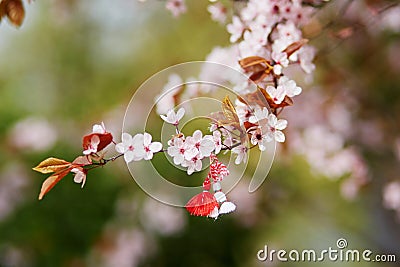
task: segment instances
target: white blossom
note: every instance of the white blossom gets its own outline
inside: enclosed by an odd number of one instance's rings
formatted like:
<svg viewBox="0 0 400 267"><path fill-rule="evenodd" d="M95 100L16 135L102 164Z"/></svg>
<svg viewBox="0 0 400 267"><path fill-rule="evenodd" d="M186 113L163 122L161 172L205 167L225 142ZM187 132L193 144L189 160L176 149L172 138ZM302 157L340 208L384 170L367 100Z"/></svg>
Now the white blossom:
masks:
<svg viewBox="0 0 400 267"><path fill-rule="evenodd" d="M185 113L185 112L184 108L180 108L177 112L176 114L173 109L170 109L167 113L166 115L160 115L161 118L166 122L172 124L176 126L178 125L180 120L181 120Z"/></svg>
<svg viewBox="0 0 400 267"><path fill-rule="evenodd" d="M286 92L282 86L279 86L275 88L274 86L267 86L266 91L272 99L275 102L273 103L280 104L284 100L286 93Z"/></svg>
<svg viewBox="0 0 400 267"><path fill-rule="evenodd" d="M221 23L225 23L227 15L226 12L226 8L222 3L218 2L217 3L210 5L209 5L207 9L210 13L213 20L218 22Z"/></svg>
<svg viewBox="0 0 400 267"><path fill-rule="evenodd" d="M233 16L232 21L232 23L227 25L227 31L231 34L230 41L232 43L236 42L242 35L245 28L244 24L242 22L239 17L235 16Z"/></svg>
<svg viewBox="0 0 400 267"><path fill-rule="evenodd" d="M145 152L143 144L144 144L144 135L142 134L136 134L133 138L130 134L126 133L122 133L122 142L117 144L115 147L116 151L122 154L124 154L124 160L128 163L132 162L133 161L138 161L143 159L145 155Z"/></svg>
<svg viewBox="0 0 400 267"><path fill-rule="evenodd" d="M280 78L278 82L278 89L280 86L287 96L292 97L299 95L302 91L301 87L299 87L297 86L295 81L294 80L290 80L288 77L284 76Z"/></svg>
<svg viewBox="0 0 400 267"><path fill-rule="evenodd" d="M187 9L184 0L167 0L166 5L166 9L170 11L173 15L173 16L177 17L182 14L186 12Z"/></svg>
<svg viewBox="0 0 400 267"><path fill-rule="evenodd" d="M264 107L261 109L260 107L256 107L252 116L249 117L249 122L255 124L257 124L259 121L264 120L268 118L269 112L267 108L265 107Z"/></svg>
<svg viewBox="0 0 400 267"><path fill-rule="evenodd" d="M273 114L270 114L268 117L268 122L266 126L267 134L272 140L276 140L278 142L284 142L285 140L285 136L281 130L285 129L287 126L287 121L283 119L279 119L278 121L277 117Z"/></svg>
<svg viewBox="0 0 400 267"><path fill-rule="evenodd" d="M235 164L240 164L242 162L246 163L247 159L247 152L248 148L243 144L240 145L236 147L231 150L232 153L237 154L237 156L235 160Z"/></svg>
<svg viewBox="0 0 400 267"><path fill-rule="evenodd" d="M152 140L152 136L148 133L144 133L143 140L144 151L145 153L144 158L145 160L149 160L153 158L153 154L160 151L162 148L162 144L159 142L151 142Z"/></svg>
<svg viewBox="0 0 400 267"><path fill-rule="evenodd" d="M74 182L77 183L82 183L81 187L83 188L85 184L86 180L86 174L83 170L82 168L74 168L70 171L75 174L74 177Z"/></svg>

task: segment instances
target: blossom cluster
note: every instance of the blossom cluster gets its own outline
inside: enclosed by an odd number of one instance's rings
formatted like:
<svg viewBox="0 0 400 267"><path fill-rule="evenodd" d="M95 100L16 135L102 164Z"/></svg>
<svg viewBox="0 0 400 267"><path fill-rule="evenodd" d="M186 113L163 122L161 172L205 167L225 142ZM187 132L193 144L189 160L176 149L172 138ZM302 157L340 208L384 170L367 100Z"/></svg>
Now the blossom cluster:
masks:
<svg viewBox="0 0 400 267"><path fill-rule="evenodd" d="M175 165L185 168L188 175L202 171L204 163L209 159L210 165L208 174L203 183L203 191L188 201L186 208L192 215L216 218L220 215L232 212L236 209L236 205L228 201L221 184L222 179L229 175L229 170L216 156L222 151L229 152L235 155L235 164L246 163L250 149L257 148L261 151L266 151L270 142L286 142L284 131L289 123L280 117L281 111L294 103L292 98L301 94L303 89L290 77L288 70L291 65L308 74L312 73L315 67L312 61L316 52L302 36L300 27L306 23L314 9L298 0L249 0L226 27L230 35L231 47L215 50L209 55L220 59L214 61L226 64L245 74L248 79L240 83L233 77L227 77L218 73L221 79L230 79L235 86L234 90L239 94L233 102L227 95L221 102L221 110L210 114L210 134L204 134L199 128L190 135L185 135L179 128L179 124L186 112L182 107L176 111L177 101L182 101L208 91L204 87L200 89L197 85L185 84L178 75L171 75L161 94L156 97L157 111L163 121L175 127L176 131L164 148L162 143L153 141L152 136L146 132L133 135L122 132L120 144L115 142L111 133L107 132L104 124L94 126L92 133L83 137L83 155L72 162L57 159L45 160L33 169L43 173L56 172L43 183L39 199L43 197L56 183L70 172L74 173L74 181L84 185L88 171L121 157L129 164L136 161L152 159L155 153L166 153ZM226 7L218 0L207 8L213 19L225 24L228 20ZM185 1L181 0L167 0L166 7L176 16L186 11ZM112 142L118 155L105 160L103 151ZM215 71L205 69L201 71L202 78L207 79L207 75L216 76ZM209 192L212 184L213 193Z"/></svg>

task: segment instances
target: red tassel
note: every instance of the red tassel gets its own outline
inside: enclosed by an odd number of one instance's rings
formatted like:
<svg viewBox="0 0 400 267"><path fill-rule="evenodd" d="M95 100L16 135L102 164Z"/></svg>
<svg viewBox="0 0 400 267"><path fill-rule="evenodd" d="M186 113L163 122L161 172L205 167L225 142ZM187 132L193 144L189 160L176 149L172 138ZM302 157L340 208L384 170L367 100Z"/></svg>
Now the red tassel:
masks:
<svg viewBox="0 0 400 267"><path fill-rule="evenodd" d="M202 193L198 194L191 198L185 206L185 207L189 212L191 215L200 216L208 216L214 209L216 207L218 208L219 206L216 199L215 199L214 195L207 191L203 191Z"/></svg>

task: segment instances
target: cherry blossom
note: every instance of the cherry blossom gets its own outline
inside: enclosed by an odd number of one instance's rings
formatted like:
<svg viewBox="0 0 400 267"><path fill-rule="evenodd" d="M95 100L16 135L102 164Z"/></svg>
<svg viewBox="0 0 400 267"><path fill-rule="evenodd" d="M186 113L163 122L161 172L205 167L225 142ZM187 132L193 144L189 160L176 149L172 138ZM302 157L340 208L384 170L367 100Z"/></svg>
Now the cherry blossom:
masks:
<svg viewBox="0 0 400 267"><path fill-rule="evenodd" d="M217 3L210 5L209 5L207 9L210 13L213 20L218 22L221 23L225 23L226 19L226 12L227 12L226 8L222 3L218 2Z"/></svg>
<svg viewBox="0 0 400 267"><path fill-rule="evenodd" d="M287 53L285 52L278 52L274 51L271 53L271 57L275 63L274 68L274 73L277 75L281 75L282 73L282 69L288 66L289 62L288 58L287 57Z"/></svg>
<svg viewBox="0 0 400 267"><path fill-rule="evenodd" d="M190 159L193 154L193 152L189 151L190 147L188 147L185 143L183 138L179 138L177 137L172 140L174 141L169 143L170 145L167 150L168 155L169 155L173 158L174 164L179 165L183 163L185 159L186 154L186 158Z"/></svg>
<svg viewBox="0 0 400 267"><path fill-rule="evenodd" d="M260 107L256 107L252 116L249 117L249 122L254 123L252 124L256 124L260 121L263 120L268 119L268 116L269 112L267 108L265 107L264 107L261 109Z"/></svg>
<svg viewBox="0 0 400 267"><path fill-rule="evenodd" d="M93 126L92 133L84 136L83 139L82 143L84 151L83 152L84 155L88 155L97 153L97 152L102 150L107 146L113 141L113 137L111 133L107 132L105 128L104 123L99 124L101 125L96 124Z"/></svg>
<svg viewBox="0 0 400 267"><path fill-rule="evenodd" d="M85 184L86 180L87 172L81 167L77 168L74 168L70 171L75 174L74 177L74 182L77 183L82 183L81 188L83 188Z"/></svg>
<svg viewBox="0 0 400 267"><path fill-rule="evenodd" d="M174 108L175 104L175 95L179 93L182 87L183 81L181 77L179 75L175 74L171 74L168 78L168 82L163 86L162 92L155 97L156 108L157 114L163 114L168 112L169 110Z"/></svg>
<svg viewBox="0 0 400 267"><path fill-rule="evenodd" d="M266 89L267 92L276 104L280 104L284 100L286 93L286 92L283 86L279 86L275 88L274 86L268 86Z"/></svg>
<svg viewBox="0 0 400 267"><path fill-rule="evenodd" d="M184 1L185 0L167 0L166 5L166 9L170 11L173 15L173 16L177 17L187 11L186 5Z"/></svg>
<svg viewBox="0 0 400 267"><path fill-rule="evenodd" d="M309 74L313 72L315 70L315 66L312 62L313 58L314 59L316 52L314 47L310 46L303 46L299 51L298 55L301 68L307 73Z"/></svg>
<svg viewBox="0 0 400 267"><path fill-rule="evenodd" d="M301 87L299 87L297 86L295 81L294 80L290 80L288 77L284 76L280 78L278 82L278 90L280 86L287 96L292 97L299 95L302 91Z"/></svg>
<svg viewBox="0 0 400 267"><path fill-rule="evenodd" d="M267 135L272 139L277 141L278 142L284 142L285 140L285 136L281 130L285 129L287 126L287 121L283 119L279 119L278 121L277 117L273 114L270 114L268 117L268 122L266 127L267 129Z"/></svg>
<svg viewBox="0 0 400 267"><path fill-rule="evenodd" d="M93 125L92 133L97 133L102 134L106 133L106 129L103 121L101 124L97 124Z"/></svg>
<svg viewBox="0 0 400 267"><path fill-rule="evenodd" d="M389 183L384 187L383 192L383 205L388 209L390 209L400 211L400 182L398 181L394 181Z"/></svg>
<svg viewBox="0 0 400 267"><path fill-rule="evenodd" d="M199 157L201 158L205 157L209 157L211 153L215 148L214 142L212 137L208 135L203 138L202 133L200 130L196 130L193 134L193 136L188 136L185 142L188 146L192 146L196 148L199 152Z"/></svg>
<svg viewBox="0 0 400 267"><path fill-rule="evenodd" d="M144 151L145 153L144 158L145 160L149 160L153 158L153 154L160 151L162 148L162 144L159 142L151 142L152 140L152 136L148 133L144 133L143 140Z"/></svg>
<svg viewBox="0 0 400 267"><path fill-rule="evenodd" d="M200 157L198 156L200 155L196 155L189 160L184 160L182 164L183 167L187 167L187 174L189 175L193 174L194 171L201 171L202 167L202 162Z"/></svg>
<svg viewBox="0 0 400 267"><path fill-rule="evenodd" d="M235 16L232 19L232 23L227 25L227 31L231 34L230 41L232 43L236 42L238 39L242 37L243 32L245 28L244 24L242 22L239 17Z"/></svg>
<svg viewBox="0 0 400 267"><path fill-rule="evenodd" d="M184 116L185 112L184 108L181 108L175 113L173 109L169 110L166 115L160 115L160 116L165 122L175 125L173 126L177 126L182 118Z"/></svg>
<svg viewBox="0 0 400 267"><path fill-rule="evenodd" d="M84 155L90 155L90 154L98 152L98 146L100 143L100 139L98 135L93 135L90 140L89 144L88 144L86 149L83 152Z"/></svg>
<svg viewBox="0 0 400 267"><path fill-rule="evenodd" d="M248 149L246 145L242 144L236 147L231 150L232 153L237 154L235 161L235 164L240 164L242 162L246 163L247 159L247 153Z"/></svg>
<svg viewBox="0 0 400 267"><path fill-rule="evenodd" d="M221 132L219 131L213 131L213 136L214 148L215 148L214 152L215 154L219 154L219 151L220 153L222 147Z"/></svg>
<svg viewBox="0 0 400 267"><path fill-rule="evenodd" d="M270 135L263 134L262 129L261 127L257 127L253 132L252 130L251 143L254 145L258 145L261 152L266 150L266 143L272 141Z"/></svg>
<svg viewBox="0 0 400 267"><path fill-rule="evenodd" d="M123 133L122 136L122 142L117 144L115 147L116 151L122 154L124 154L124 160L128 163L141 160L145 157L146 153L143 145L144 143L144 135L142 134L136 134L136 135L132 137L131 135L127 133Z"/></svg>
<svg viewBox="0 0 400 267"><path fill-rule="evenodd" d="M249 105L246 105L238 101L237 100L235 108L240 121L240 124L243 125L243 123L249 121L249 119L252 115L252 111Z"/></svg>

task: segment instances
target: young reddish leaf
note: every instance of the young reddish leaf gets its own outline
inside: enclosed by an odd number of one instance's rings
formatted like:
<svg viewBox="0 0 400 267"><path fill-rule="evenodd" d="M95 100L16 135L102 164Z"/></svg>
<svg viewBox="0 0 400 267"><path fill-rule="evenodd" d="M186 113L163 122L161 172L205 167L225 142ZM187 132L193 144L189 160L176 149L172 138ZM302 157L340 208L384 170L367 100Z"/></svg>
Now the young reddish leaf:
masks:
<svg viewBox="0 0 400 267"><path fill-rule="evenodd" d="M295 42L289 45L283 52L286 52L288 58L295 52L301 48L302 46L308 42L308 39L302 39L302 40Z"/></svg>
<svg viewBox="0 0 400 267"><path fill-rule="evenodd" d="M11 23L18 27L21 26L25 16L25 12L22 1L20 0L7 0L9 1L4 1L6 6L5 9L7 16Z"/></svg>
<svg viewBox="0 0 400 267"><path fill-rule="evenodd" d="M44 196L46 194L64 177L71 171L72 167L70 167L62 171L56 173L47 178L43 183L41 189L38 200L39 199L40 201Z"/></svg>
<svg viewBox="0 0 400 267"><path fill-rule="evenodd" d="M258 56L249 56L251 57L247 57L240 60L239 61L240 66L244 69L257 65L264 63L264 64L268 64L268 62L265 58Z"/></svg>
<svg viewBox="0 0 400 267"><path fill-rule="evenodd" d="M6 17L6 13L5 6L6 8L5 1L2 1L0 0L0 23L2 19L5 15Z"/></svg>
<svg viewBox="0 0 400 267"><path fill-rule="evenodd" d="M65 169L71 166L71 163L61 159L51 157L51 158L46 159L38 164L37 166L32 169L35 170L35 171L46 174L47 173L57 172Z"/></svg>
<svg viewBox="0 0 400 267"><path fill-rule="evenodd" d="M80 166L86 166L92 164L92 161L90 157L86 156L79 156L71 163L75 166L73 167Z"/></svg>
<svg viewBox="0 0 400 267"><path fill-rule="evenodd" d="M264 72L268 74L270 73L273 68L268 60L264 58L257 56L252 56L239 60L240 67L241 66L245 72L249 72L253 73Z"/></svg>

